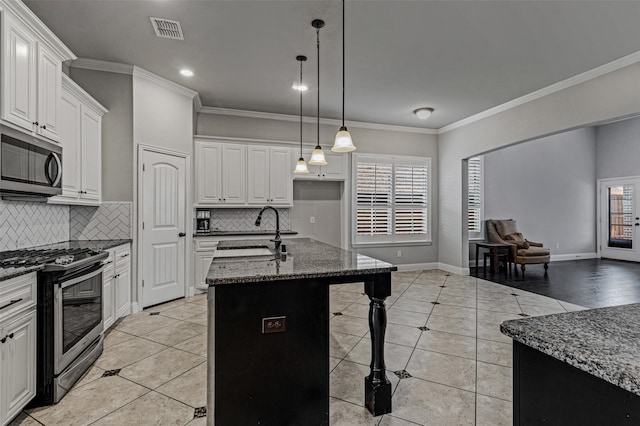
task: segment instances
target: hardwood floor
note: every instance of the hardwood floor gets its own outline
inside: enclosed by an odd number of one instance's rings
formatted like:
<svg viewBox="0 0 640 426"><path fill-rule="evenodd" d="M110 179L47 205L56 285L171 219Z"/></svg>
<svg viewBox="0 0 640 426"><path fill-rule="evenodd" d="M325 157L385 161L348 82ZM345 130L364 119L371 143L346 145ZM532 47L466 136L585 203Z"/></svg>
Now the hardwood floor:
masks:
<svg viewBox="0 0 640 426"><path fill-rule="evenodd" d="M586 307L593 308L620 305L634 303L640 303L640 263L601 259L586 259L582 260L554 262L549 264L548 274L545 276L543 265L527 265L524 275L519 271L513 272L501 267L498 274L493 274L488 265L485 273L481 266L476 270L471 267L471 275L491 281Z"/></svg>

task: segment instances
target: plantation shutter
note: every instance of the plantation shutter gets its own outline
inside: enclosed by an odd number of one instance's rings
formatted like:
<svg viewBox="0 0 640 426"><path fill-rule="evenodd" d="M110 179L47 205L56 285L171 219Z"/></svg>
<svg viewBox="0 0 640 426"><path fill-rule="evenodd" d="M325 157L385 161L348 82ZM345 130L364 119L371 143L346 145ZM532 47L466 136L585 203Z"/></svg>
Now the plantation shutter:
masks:
<svg viewBox="0 0 640 426"><path fill-rule="evenodd" d="M423 234L427 234L427 211L428 189L428 168L426 164L415 165L407 164L395 164L395 215L394 220L395 234L400 235Z"/></svg>
<svg viewBox="0 0 640 426"><path fill-rule="evenodd" d="M356 201L357 205L356 220L357 234L362 236L391 235L392 231L391 225L392 207L392 164L376 159L364 157L356 166Z"/></svg>
<svg viewBox="0 0 640 426"><path fill-rule="evenodd" d="M482 230L482 161L481 157L473 157L468 160L468 230L470 237L478 237ZM472 235L472 233L476 233L476 235Z"/></svg>

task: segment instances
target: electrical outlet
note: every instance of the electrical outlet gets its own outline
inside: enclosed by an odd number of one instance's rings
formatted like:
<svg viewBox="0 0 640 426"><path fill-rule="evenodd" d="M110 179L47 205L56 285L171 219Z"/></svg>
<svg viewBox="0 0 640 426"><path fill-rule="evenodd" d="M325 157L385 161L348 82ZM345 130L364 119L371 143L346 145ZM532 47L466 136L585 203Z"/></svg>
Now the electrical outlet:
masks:
<svg viewBox="0 0 640 426"><path fill-rule="evenodd" d="M315 224L315 217L313 216L310 217L310 222L311 224Z"/></svg>
<svg viewBox="0 0 640 426"><path fill-rule="evenodd" d="M262 333L264 334L286 332L286 316L281 316L279 317L271 317L262 319Z"/></svg>
<svg viewBox="0 0 640 426"><path fill-rule="evenodd" d="M398 258L402 257L402 251L400 250L397 251L397 256Z"/></svg>
<svg viewBox="0 0 640 426"><path fill-rule="evenodd" d="M559 249L560 246L559 243L556 243L555 246L556 249Z"/></svg>

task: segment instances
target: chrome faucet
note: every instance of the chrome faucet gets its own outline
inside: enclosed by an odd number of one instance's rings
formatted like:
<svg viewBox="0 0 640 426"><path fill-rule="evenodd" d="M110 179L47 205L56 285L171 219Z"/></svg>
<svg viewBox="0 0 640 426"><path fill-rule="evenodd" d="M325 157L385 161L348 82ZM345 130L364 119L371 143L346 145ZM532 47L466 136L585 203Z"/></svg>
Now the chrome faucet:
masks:
<svg viewBox="0 0 640 426"><path fill-rule="evenodd" d="M270 206L266 206L261 209L255 222L255 226L260 226L263 212L268 209L274 210L276 217L276 225L275 238L270 240L275 243L275 248L278 255L280 254L281 238L280 234L279 213L274 207Z"/></svg>

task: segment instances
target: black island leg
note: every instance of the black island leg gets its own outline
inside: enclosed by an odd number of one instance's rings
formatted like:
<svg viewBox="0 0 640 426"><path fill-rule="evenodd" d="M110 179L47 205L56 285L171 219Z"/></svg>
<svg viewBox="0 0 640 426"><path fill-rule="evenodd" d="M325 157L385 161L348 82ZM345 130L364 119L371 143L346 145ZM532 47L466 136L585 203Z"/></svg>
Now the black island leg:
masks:
<svg viewBox="0 0 640 426"><path fill-rule="evenodd" d="M391 384L386 375L386 369L384 359L384 341L387 321L386 314L385 300L391 293L391 273L376 275L373 280L365 282L365 291L370 299L369 324L372 346L372 357L369 376L365 377L365 406L375 417L392 412L391 399Z"/></svg>

